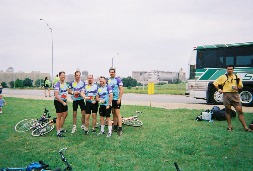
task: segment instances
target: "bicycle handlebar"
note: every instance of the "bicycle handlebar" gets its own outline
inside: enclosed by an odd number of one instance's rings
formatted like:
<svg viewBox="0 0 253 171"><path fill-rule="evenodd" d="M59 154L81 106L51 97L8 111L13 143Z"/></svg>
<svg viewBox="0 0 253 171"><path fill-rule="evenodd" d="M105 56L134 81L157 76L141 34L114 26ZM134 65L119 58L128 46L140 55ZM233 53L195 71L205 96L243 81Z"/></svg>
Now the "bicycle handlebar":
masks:
<svg viewBox="0 0 253 171"><path fill-rule="evenodd" d="M68 150L67 149L66 147L61 149L60 148L59 153L64 150Z"/></svg>
<svg viewBox="0 0 253 171"><path fill-rule="evenodd" d="M46 108L45 108L43 115L46 114L44 115L48 118L52 117L50 115L49 109L48 111ZM47 115L48 116L46 116L46 115Z"/></svg>
<svg viewBox="0 0 253 171"><path fill-rule="evenodd" d="M174 162L174 164L176 168L177 171L181 171L177 163L178 162Z"/></svg>
<svg viewBox="0 0 253 171"><path fill-rule="evenodd" d="M61 159L66 165L67 166L64 170L64 171L67 170L72 170L72 166L69 164L62 151L65 150L67 150L67 148L63 148L59 150L59 153L61 157Z"/></svg>

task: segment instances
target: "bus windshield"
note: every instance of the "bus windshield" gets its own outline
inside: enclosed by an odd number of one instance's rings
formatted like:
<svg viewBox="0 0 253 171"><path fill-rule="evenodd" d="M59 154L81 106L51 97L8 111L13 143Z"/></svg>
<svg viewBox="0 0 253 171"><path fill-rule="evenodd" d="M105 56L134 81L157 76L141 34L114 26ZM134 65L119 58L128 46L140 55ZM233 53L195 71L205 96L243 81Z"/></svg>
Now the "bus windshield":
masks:
<svg viewBox="0 0 253 171"><path fill-rule="evenodd" d="M196 69L207 68L224 68L228 65L233 65L236 67L253 67L253 48L252 46L248 46L246 47L240 47L226 48L208 49L204 49L198 50L197 54L196 65Z"/></svg>

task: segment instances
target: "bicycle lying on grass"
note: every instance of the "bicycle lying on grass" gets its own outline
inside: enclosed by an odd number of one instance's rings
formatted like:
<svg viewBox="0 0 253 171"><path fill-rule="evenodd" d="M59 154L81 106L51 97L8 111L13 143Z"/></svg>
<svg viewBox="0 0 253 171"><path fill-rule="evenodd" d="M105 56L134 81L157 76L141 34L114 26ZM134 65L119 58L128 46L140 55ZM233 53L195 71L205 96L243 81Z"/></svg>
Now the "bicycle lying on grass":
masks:
<svg viewBox="0 0 253 171"><path fill-rule="evenodd" d="M138 119L138 115L142 113L141 111L136 111L136 115L130 117L124 118L126 117L122 117L122 124L124 125L136 127L139 127L143 125L143 122ZM106 119L105 118L105 123L106 127L108 125ZM101 126L97 123L96 127L97 127ZM111 121L112 123L113 125L113 120Z"/></svg>
<svg viewBox="0 0 253 171"><path fill-rule="evenodd" d="M52 123L56 123L56 118L53 118L53 120L49 120L50 116L51 117L49 112L45 107L45 109L42 115L39 119L26 119L22 120L15 125L15 130L18 132L23 132L32 131L32 136L41 136L46 134L52 131L54 127L54 124Z"/></svg>
<svg viewBox="0 0 253 171"><path fill-rule="evenodd" d="M122 117L122 122L123 124L128 126L139 127L143 125L143 122L138 119L138 114L139 114L143 113L140 111L136 111L136 115L134 116L133 116L126 118Z"/></svg>
<svg viewBox="0 0 253 171"><path fill-rule="evenodd" d="M49 165L46 164L42 161L38 161L40 162L36 162L32 163L28 166L24 168L4 168L0 169L0 171L62 171L62 169L61 168L57 168L53 170L51 169L49 169ZM63 171L72 170L72 167L67 160L63 153L63 150L67 150L67 148L63 148L59 150L59 152L62 162L64 162L66 166L63 170Z"/></svg>

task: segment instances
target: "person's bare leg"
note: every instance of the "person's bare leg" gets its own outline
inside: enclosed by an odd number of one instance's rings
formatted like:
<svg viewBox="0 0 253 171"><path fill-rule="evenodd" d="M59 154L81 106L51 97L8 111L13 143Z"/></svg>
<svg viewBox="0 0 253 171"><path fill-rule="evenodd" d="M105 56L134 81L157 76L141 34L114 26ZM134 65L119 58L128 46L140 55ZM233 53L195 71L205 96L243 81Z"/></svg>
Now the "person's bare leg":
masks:
<svg viewBox="0 0 253 171"><path fill-rule="evenodd" d="M56 130L58 135L60 133L61 123L61 119L63 115L62 113L57 113L56 126Z"/></svg>
<svg viewBox="0 0 253 171"><path fill-rule="evenodd" d="M81 119L82 125L85 125L85 119L86 121L85 117L86 118L85 110L83 110L82 112L81 110L82 115Z"/></svg>
<svg viewBox="0 0 253 171"><path fill-rule="evenodd" d="M231 131L232 130L232 126L230 113L231 109L231 105L227 105L226 107L225 105L226 112L225 110L225 115L228 125L228 130Z"/></svg>
<svg viewBox="0 0 253 171"><path fill-rule="evenodd" d="M92 129L96 129L95 128L97 121L97 115L98 114L94 113L92 115Z"/></svg>
<svg viewBox="0 0 253 171"><path fill-rule="evenodd" d="M238 114L238 117L240 121L243 126L244 130L247 130L248 128L246 124L246 123L242 109L242 106L234 106L235 109Z"/></svg>
<svg viewBox="0 0 253 171"><path fill-rule="evenodd" d="M68 114L67 112L63 112L62 115L60 122L60 128L63 128L64 123L66 118Z"/></svg>
<svg viewBox="0 0 253 171"><path fill-rule="evenodd" d="M77 117L77 111L73 111L73 125L76 125Z"/></svg>
<svg viewBox="0 0 253 171"><path fill-rule="evenodd" d="M85 114L85 125L86 131L87 131L89 127L89 123L90 117L91 114Z"/></svg>

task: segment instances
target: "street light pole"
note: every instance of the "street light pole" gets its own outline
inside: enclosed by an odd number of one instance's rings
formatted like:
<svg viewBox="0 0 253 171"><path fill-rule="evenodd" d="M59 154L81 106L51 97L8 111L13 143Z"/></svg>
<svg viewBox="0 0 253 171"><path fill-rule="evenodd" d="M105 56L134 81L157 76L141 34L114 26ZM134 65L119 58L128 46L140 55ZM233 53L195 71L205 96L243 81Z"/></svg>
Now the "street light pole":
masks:
<svg viewBox="0 0 253 171"><path fill-rule="evenodd" d="M113 60L116 56L117 55L120 55L119 54L118 52L116 55L115 54L114 57L112 59L112 64L111 68L113 68Z"/></svg>
<svg viewBox="0 0 253 171"><path fill-rule="evenodd" d="M52 88L53 86L53 75L54 77L53 72L53 33L52 29L49 25L44 19L39 19L42 21L44 21L48 28L49 30L50 28L52 39L52 74L51 72L52 76L51 78L52 84Z"/></svg>

